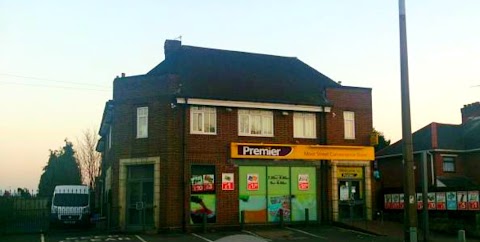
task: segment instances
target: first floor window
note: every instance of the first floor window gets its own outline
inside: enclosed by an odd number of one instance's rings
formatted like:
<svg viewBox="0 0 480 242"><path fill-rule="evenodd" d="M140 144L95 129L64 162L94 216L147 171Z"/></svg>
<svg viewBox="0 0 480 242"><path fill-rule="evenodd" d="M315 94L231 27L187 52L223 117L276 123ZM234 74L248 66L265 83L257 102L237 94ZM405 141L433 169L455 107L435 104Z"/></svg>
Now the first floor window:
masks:
<svg viewBox="0 0 480 242"><path fill-rule="evenodd" d="M137 138L147 138L148 136L148 107L138 107L137 110Z"/></svg>
<svg viewBox="0 0 480 242"><path fill-rule="evenodd" d="M444 156L443 159L443 171L446 172L454 172L456 171L455 166L455 157L449 156Z"/></svg>
<svg viewBox="0 0 480 242"><path fill-rule="evenodd" d="M191 107L191 113L190 111L191 117L191 133L198 134L216 134L216 109L213 107Z"/></svg>
<svg viewBox="0 0 480 242"><path fill-rule="evenodd" d="M273 111L253 110L239 110L238 113L239 131L239 135L254 136L273 136Z"/></svg>
<svg viewBox="0 0 480 242"><path fill-rule="evenodd" d="M350 111L346 111L343 113L344 123L344 138L347 139L355 139L355 113Z"/></svg>
<svg viewBox="0 0 480 242"><path fill-rule="evenodd" d="M296 112L295 114L294 112L294 137L297 138L316 138L316 117L314 113L300 113Z"/></svg>

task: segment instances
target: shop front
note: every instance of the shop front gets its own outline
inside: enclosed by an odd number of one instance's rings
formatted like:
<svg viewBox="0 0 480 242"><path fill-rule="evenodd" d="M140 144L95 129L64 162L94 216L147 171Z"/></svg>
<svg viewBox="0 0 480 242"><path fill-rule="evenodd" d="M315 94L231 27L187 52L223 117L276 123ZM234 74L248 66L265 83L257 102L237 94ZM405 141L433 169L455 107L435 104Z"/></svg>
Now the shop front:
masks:
<svg viewBox="0 0 480 242"><path fill-rule="evenodd" d="M327 211L331 211L333 220L337 221L353 215L357 218L371 218L371 201L371 192L369 179L370 161L374 159L373 147L351 146L331 146L309 145L233 143L231 143L231 157L235 165L238 166L239 214L243 214L244 223L275 223L281 220L289 222L302 222L308 217L309 221L317 221L320 216L320 206L330 206ZM329 187L325 186L326 191L321 191L320 174L328 174ZM324 167L330 171L324 173L320 172L320 163L323 159L329 161L329 165ZM327 193L330 204L321 204L321 193Z"/></svg>

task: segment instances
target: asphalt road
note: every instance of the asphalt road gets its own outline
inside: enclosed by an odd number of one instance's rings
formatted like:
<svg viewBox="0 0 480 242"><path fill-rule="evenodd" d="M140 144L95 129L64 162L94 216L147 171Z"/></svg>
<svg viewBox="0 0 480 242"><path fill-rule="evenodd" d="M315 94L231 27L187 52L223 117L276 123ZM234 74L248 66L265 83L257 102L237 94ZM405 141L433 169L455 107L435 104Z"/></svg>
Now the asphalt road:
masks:
<svg viewBox="0 0 480 242"><path fill-rule="evenodd" d="M97 242L118 241L141 242L161 242L166 241L179 242L183 241L194 242L206 242L221 241L238 242L242 241L247 242L256 242L265 241L269 242L286 241L299 241L303 242L318 241L347 241L351 242L362 241L385 241L388 239L382 236L376 236L362 233L331 226L323 226L321 227L297 228L286 227L282 228L250 228L240 231L212 231L205 233L197 233L185 234L181 233L175 234L111 234L94 231L56 231L43 234L14 235L4 236L0 236L0 242ZM403 241L388 238L389 242Z"/></svg>

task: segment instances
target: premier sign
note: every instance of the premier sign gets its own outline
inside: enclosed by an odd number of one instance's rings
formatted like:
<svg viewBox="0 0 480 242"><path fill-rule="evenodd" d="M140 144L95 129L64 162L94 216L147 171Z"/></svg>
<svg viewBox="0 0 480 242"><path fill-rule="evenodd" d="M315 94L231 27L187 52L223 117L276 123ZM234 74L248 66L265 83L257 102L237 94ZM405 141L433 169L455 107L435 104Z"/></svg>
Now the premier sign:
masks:
<svg viewBox="0 0 480 242"><path fill-rule="evenodd" d="M289 154L292 150L292 148L290 147L280 147L282 146L274 147L253 146L249 145L240 145L239 144L238 149L240 155L249 156L269 156L274 157L285 156Z"/></svg>
<svg viewBox="0 0 480 242"><path fill-rule="evenodd" d="M300 145L278 144L266 144L244 143L231 143L231 158L243 158L249 159L253 158L258 159L281 159L314 160L337 160L360 161L367 161L374 160L374 152L373 147L363 146L341 146L319 145Z"/></svg>

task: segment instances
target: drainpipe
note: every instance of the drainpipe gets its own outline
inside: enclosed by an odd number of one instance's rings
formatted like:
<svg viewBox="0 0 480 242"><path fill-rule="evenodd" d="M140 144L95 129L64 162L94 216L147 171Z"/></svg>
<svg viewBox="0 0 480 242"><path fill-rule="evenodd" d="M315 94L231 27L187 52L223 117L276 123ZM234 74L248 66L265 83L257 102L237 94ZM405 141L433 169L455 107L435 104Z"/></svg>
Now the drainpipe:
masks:
<svg viewBox="0 0 480 242"><path fill-rule="evenodd" d="M431 177L431 185L434 186L435 186L436 179L435 178L434 162L433 160L434 156L433 155L430 151L426 151L426 155L427 153L430 157L430 161Z"/></svg>
<svg viewBox="0 0 480 242"><path fill-rule="evenodd" d="M321 184L320 189L321 203L320 201L321 207L321 219L322 223L327 223L329 220L329 214L328 193L327 195L328 189L328 160L320 160L320 178ZM319 140L320 145L327 145L327 113L325 112L320 113L321 117L320 127L321 133Z"/></svg>
<svg viewBox="0 0 480 242"><path fill-rule="evenodd" d="M189 202L190 200L187 193L189 190L189 177L187 177L188 172L187 168L188 168L186 159L187 155L187 145L186 138L187 132L186 130L187 126L187 122L186 117L187 119L188 103L188 98L185 98L185 104L183 105L182 122L182 157L183 163L182 161L183 169L183 196L184 206L182 214L182 228L184 232L187 232L187 221L189 221L187 210L189 209Z"/></svg>

